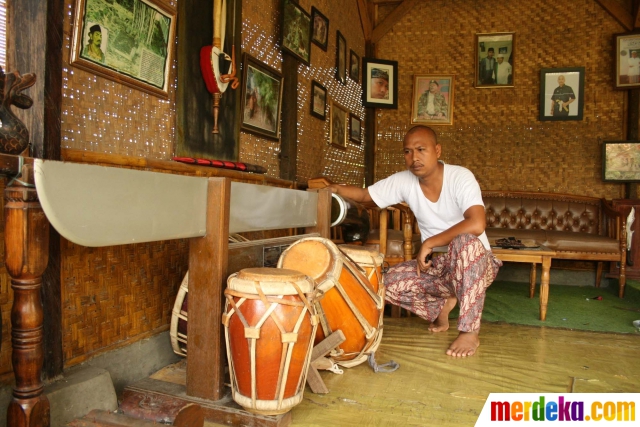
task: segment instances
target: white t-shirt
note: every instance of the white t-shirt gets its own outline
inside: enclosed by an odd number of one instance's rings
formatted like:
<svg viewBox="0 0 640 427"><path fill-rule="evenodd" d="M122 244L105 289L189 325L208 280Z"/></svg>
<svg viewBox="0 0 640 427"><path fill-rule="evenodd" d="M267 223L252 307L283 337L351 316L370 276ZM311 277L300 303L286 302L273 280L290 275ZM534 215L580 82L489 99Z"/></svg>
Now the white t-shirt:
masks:
<svg viewBox="0 0 640 427"><path fill-rule="evenodd" d="M420 187L418 178L408 170L396 173L368 187L369 192L374 202L380 207L385 207L402 202L406 202L416 217L423 241L450 228L464 219L464 212L472 206L479 205L484 207L480 187L471 171L463 167L445 164L442 190L438 201L434 203L428 200L424 195ZM486 248L490 251L490 245L484 232L478 237Z"/></svg>

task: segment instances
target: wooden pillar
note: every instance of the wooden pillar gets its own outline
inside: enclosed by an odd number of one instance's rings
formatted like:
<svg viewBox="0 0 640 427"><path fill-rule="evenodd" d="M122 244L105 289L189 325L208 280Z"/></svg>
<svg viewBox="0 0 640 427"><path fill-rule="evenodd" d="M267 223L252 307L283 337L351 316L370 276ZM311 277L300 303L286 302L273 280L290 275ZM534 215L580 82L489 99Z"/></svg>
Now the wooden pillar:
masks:
<svg viewBox="0 0 640 427"><path fill-rule="evenodd" d="M283 86L281 143L280 162L280 178L287 180L296 181L297 177L297 81L297 73L299 61L287 53L283 53L283 73L284 81Z"/></svg>
<svg viewBox="0 0 640 427"><path fill-rule="evenodd" d="M187 395L214 401L219 400L223 397L224 375L225 365L224 360L225 346L222 333L222 312L223 292L226 286L223 282L227 276L230 199L231 181L227 178L209 178L207 198L206 236L190 239L189 268L189 307L187 369Z"/></svg>
<svg viewBox="0 0 640 427"><path fill-rule="evenodd" d="M633 89L628 91L627 112L627 134L626 136L627 140L638 140L640 136L640 89ZM625 192L624 199L638 199L637 190L637 183L625 183Z"/></svg>
<svg viewBox="0 0 640 427"><path fill-rule="evenodd" d="M34 184L32 164L24 166L21 180L31 185L27 186L15 181L5 189L5 263L7 271L10 276L14 297L11 313L12 329L12 360L15 382L12 399L8 407L7 424L13 427L23 427L50 426L50 413L48 399L43 394L42 369L44 357L43 346L43 309L41 295L42 276L47 266L49 242L49 223L40 205Z"/></svg>
<svg viewBox="0 0 640 427"><path fill-rule="evenodd" d="M365 150L364 154L365 174L365 186L372 185L375 181L376 146L377 134L376 109L368 106L365 110L366 121L365 124ZM365 56L370 57L375 57L375 45L368 40L365 45Z"/></svg>

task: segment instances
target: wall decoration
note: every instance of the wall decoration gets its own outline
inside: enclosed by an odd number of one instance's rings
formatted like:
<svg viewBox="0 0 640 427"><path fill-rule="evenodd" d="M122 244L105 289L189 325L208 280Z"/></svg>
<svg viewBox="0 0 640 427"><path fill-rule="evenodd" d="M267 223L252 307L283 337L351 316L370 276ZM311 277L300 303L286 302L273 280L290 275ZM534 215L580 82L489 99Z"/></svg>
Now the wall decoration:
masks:
<svg viewBox="0 0 640 427"><path fill-rule="evenodd" d="M640 182L640 141L604 141L602 145L602 157L603 161L602 170L603 174L602 179L606 182Z"/></svg>
<svg viewBox="0 0 640 427"><path fill-rule="evenodd" d="M347 109L332 101L330 111L330 140L331 144L339 148L346 150L347 144Z"/></svg>
<svg viewBox="0 0 640 427"><path fill-rule="evenodd" d="M344 37L339 30L337 32L336 39L336 79L342 83L342 84L346 85L347 66L346 47L346 41Z"/></svg>
<svg viewBox="0 0 640 427"><path fill-rule="evenodd" d="M539 119L542 121L551 121L582 120L583 116L584 94L584 77L585 71L584 67L568 68L542 69L540 79L541 84L540 93L540 115Z"/></svg>
<svg viewBox="0 0 640 427"><path fill-rule="evenodd" d="M363 58L363 76L362 80L363 92L363 104L365 107L384 108L391 108L396 109L398 100L398 65L397 61L393 61L373 58Z"/></svg>
<svg viewBox="0 0 640 427"><path fill-rule="evenodd" d="M478 88L489 87L493 88L500 87L514 87L514 81L515 69L514 65L515 33L486 33L482 34L476 34L475 39L476 76L474 85Z"/></svg>
<svg viewBox="0 0 640 427"><path fill-rule="evenodd" d="M312 7L311 17L312 23L312 42L319 46L322 50L327 51L328 42L329 26L329 21L327 17L314 7Z"/></svg>
<svg viewBox="0 0 640 427"><path fill-rule="evenodd" d="M357 83L359 82L360 68L360 59L358 55L352 50L350 50L350 58L349 77Z"/></svg>
<svg viewBox="0 0 640 427"><path fill-rule="evenodd" d="M282 99L283 81L282 75L274 69L260 62L245 52L243 62L243 78L242 89L243 111L241 129L272 139L279 139L280 117Z"/></svg>
<svg viewBox="0 0 640 427"><path fill-rule="evenodd" d="M358 144L360 144L362 140L362 124L361 119L352 113L349 113L349 140Z"/></svg>
<svg viewBox="0 0 640 427"><path fill-rule="evenodd" d="M615 38L616 51L615 55L616 59L616 82L615 87L619 89L630 89L640 87L640 34L636 33L634 34L618 34L614 36Z"/></svg>
<svg viewBox="0 0 640 427"><path fill-rule="evenodd" d="M440 125L453 125L454 90L454 75L414 75L413 88L411 124Z"/></svg>
<svg viewBox="0 0 640 427"><path fill-rule="evenodd" d="M326 120L327 93L327 89L319 83L313 79L312 84L311 111L311 115L318 118L322 120Z"/></svg>
<svg viewBox="0 0 640 427"><path fill-rule="evenodd" d="M311 20L311 16L296 3L291 0L283 0L282 45L283 50L288 52L308 66L310 63L312 31Z"/></svg>
<svg viewBox="0 0 640 427"><path fill-rule="evenodd" d="M130 0L128 8L106 0L76 0L74 28L70 61L72 65L95 74L167 99L175 39L176 11L157 0Z"/></svg>

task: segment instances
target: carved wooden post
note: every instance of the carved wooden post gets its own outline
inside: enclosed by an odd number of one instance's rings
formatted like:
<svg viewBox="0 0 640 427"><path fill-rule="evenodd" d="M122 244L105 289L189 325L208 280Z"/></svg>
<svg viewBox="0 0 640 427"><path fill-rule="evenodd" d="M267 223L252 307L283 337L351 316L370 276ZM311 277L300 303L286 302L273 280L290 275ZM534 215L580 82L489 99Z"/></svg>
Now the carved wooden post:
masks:
<svg viewBox="0 0 640 427"><path fill-rule="evenodd" d="M6 269L11 278L11 285L14 292L14 299L11 313L12 331L12 362L16 382L7 415L7 425L14 427L50 426L50 410L49 401L43 393L43 383L41 377L44 357L43 350L43 310L41 296L42 275L47 265L49 240L49 223L40 205L34 183L32 165L25 165L22 170L22 183L15 181L5 189L5 259Z"/></svg>

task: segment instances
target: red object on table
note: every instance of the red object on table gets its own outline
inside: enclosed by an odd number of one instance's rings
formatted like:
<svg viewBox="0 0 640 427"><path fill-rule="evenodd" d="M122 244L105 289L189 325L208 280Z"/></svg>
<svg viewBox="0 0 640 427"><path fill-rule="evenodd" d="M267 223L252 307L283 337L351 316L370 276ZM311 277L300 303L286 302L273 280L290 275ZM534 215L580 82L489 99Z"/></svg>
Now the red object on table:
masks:
<svg viewBox="0 0 640 427"><path fill-rule="evenodd" d="M267 169L262 166L245 163L219 160L214 160L197 158L187 157L173 157L172 159L179 162L204 166L215 167L257 173L266 173Z"/></svg>

